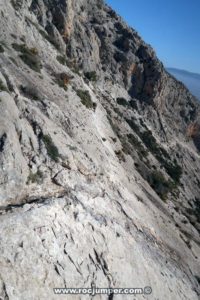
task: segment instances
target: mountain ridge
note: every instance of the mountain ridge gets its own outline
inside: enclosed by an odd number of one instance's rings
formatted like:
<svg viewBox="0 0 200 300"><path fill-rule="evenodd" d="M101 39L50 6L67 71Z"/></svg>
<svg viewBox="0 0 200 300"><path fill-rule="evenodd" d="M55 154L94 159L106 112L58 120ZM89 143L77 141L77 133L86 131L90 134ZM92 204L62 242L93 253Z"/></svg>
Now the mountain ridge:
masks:
<svg viewBox="0 0 200 300"><path fill-rule="evenodd" d="M195 72L192 72L187 70L176 68L170 67L165 68L168 70L173 70L183 72L187 74L189 73L190 74L197 78L200 78L200 74Z"/></svg>
<svg viewBox="0 0 200 300"><path fill-rule="evenodd" d="M181 81L187 86L191 93L195 96L200 100L200 91L199 87L200 79L200 74L196 73L189 72L187 71L174 68L167 68L167 69L176 79Z"/></svg>

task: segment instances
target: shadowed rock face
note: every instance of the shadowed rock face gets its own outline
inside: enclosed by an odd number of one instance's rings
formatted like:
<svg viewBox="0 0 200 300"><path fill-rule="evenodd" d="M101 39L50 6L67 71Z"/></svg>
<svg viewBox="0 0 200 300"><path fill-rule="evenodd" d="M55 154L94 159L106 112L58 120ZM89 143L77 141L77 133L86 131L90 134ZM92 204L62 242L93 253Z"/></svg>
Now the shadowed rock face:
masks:
<svg viewBox="0 0 200 300"><path fill-rule="evenodd" d="M128 28L122 21L118 15L108 7L103 5L102 1L97 2L89 1L80 1L76 2L70 1L33 1L31 7L40 22L48 31L52 25L59 31L66 43L66 53L76 61L77 65L85 71L92 69L105 76L105 71L110 78L114 78L116 81L123 82L125 87L129 90L130 95L143 101L150 102L155 94L156 86L160 80L163 68L156 58L153 50L143 42L133 29ZM88 61L88 56L91 59Z"/></svg>
<svg viewBox="0 0 200 300"><path fill-rule="evenodd" d="M151 47L144 42L113 10L101 1L93 0L66 1L46 0L29 1L21 0L1 0L0 13L0 157L0 235L2 239L0 245L0 298L5 299L56 299L53 287L89 287L94 284L98 287L138 287L151 286L156 299L198 299L199 295L200 220L199 215L200 175L199 104L184 86L167 73ZM99 299L105 299L105 295L99 295ZM73 299L82 299L77 295ZM125 295L123 299L131 298Z"/></svg>
<svg viewBox="0 0 200 300"><path fill-rule="evenodd" d="M59 31L66 44L66 55L73 59L78 66L86 72L94 69L103 79L105 76L123 85L129 93L131 97L134 97L149 104L153 104L160 95L168 79L162 64L157 58L152 48L144 43L135 31L127 26L119 16L109 7L104 5L102 1L32 1L32 9L39 21L47 30L52 26ZM170 99L174 97L174 90L168 89L167 93ZM177 88L181 90L181 84L176 83ZM183 91L185 99L186 90Z"/></svg>

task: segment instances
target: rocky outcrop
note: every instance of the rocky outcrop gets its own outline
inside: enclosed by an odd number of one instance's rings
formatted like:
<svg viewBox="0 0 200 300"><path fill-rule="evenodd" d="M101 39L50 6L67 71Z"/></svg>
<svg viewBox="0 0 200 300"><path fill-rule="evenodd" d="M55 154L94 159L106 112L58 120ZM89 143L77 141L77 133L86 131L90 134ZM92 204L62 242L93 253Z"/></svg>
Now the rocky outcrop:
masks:
<svg viewBox="0 0 200 300"><path fill-rule="evenodd" d="M199 239L200 225L199 214L200 170L199 147L199 104L184 86L167 73L151 47L145 44L134 30L128 27L122 19L102 1L38 0L1 0L0 41L0 204L1 239L0 244L0 298L5 299L58 299L52 288L59 287L140 287L151 286L155 299L199 299ZM97 299L122 299L121 295L97 295ZM73 299L92 299L89 295L75 295ZM131 297L123 295L123 300ZM150 295L142 295L146 300Z"/></svg>
<svg viewBox="0 0 200 300"><path fill-rule="evenodd" d="M196 121L195 123L193 123L188 126L188 130L187 133L188 137L193 139L195 145L198 151L200 151L200 123L199 125Z"/></svg>

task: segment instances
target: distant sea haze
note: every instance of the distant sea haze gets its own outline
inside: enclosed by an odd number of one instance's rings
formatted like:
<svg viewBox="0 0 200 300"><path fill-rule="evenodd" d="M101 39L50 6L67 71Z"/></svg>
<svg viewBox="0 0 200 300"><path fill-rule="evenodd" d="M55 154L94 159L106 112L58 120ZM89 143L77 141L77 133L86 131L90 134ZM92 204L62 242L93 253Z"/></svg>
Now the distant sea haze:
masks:
<svg viewBox="0 0 200 300"><path fill-rule="evenodd" d="M178 80L184 83L184 84L190 91L193 95L197 97L198 100L200 100L200 74L188 72L188 71L178 69L174 68L167 68L167 71L172 75Z"/></svg>

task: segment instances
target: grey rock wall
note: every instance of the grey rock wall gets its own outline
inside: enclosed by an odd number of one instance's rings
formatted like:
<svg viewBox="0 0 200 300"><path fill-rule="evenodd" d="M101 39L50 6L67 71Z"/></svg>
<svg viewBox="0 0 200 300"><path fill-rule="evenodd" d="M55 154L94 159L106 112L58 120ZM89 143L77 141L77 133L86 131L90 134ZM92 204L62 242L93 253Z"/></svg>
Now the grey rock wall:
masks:
<svg viewBox="0 0 200 300"><path fill-rule="evenodd" d="M128 27L120 17L101 1L43 1L12 1L0 0L0 34L0 102L0 298L5 299L58 299L52 289L56 287L90 287L94 284L98 287L152 287L152 295L142 295L141 299L199 299L199 213L200 171L199 148L199 104L184 86L168 74L150 46L145 44L134 30ZM114 295L112 299L130 299L134 296ZM74 299L91 299L91 296L75 295ZM109 299L113 296L98 295L95 299ZM72 299L68 294L65 299Z"/></svg>

